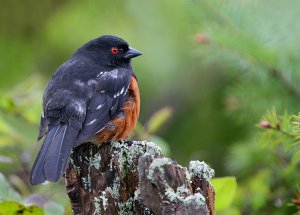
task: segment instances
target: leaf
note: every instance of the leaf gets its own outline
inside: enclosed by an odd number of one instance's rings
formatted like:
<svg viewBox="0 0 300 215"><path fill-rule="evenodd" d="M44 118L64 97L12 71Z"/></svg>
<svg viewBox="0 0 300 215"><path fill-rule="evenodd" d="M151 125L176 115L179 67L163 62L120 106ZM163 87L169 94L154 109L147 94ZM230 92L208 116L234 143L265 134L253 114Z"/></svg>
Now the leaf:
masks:
<svg viewBox="0 0 300 215"><path fill-rule="evenodd" d="M0 173L0 201L6 200L10 200L21 201L22 199L20 195L14 190L12 189L2 173Z"/></svg>
<svg viewBox="0 0 300 215"><path fill-rule="evenodd" d="M147 124L148 132L150 133L154 133L169 119L172 114L172 109L170 107L166 107L162 109L153 114L151 118L150 119Z"/></svg>
<svg viewBox="0 0 300 215"><path fill-rule="evenodd" d="M221 178L215 178L211 180L211 182L215 190L216 196L216 203L215 207L217 211L217 212L225 209L230 207L231 204L236 192L237 186L236 178L234 177L223 177Z"/></svg>
<svg viewBox="0 0 300 215"><path fill-rule="evenodd" d="M260 209L264 207L267 203L270 195L272 193L271 189L272 183L272 179L275 175L268 166L256 172L256 174L252 175L252 177L247 179L247 184L244 188L246 192L251 198L249 198L249 202L251 202L251 205L255 211ZM281 171L278 168L277 171Z"/></svg>
<svg viewBox="0 0 300 215"><path fill-rule="evenodd" d="M1 214L6 215L12 214L29 215L42 215L44 214L41 208L40 208L36 206L29 206L27 207L17 202L11 201L0 202L0 208Z"/></svg>

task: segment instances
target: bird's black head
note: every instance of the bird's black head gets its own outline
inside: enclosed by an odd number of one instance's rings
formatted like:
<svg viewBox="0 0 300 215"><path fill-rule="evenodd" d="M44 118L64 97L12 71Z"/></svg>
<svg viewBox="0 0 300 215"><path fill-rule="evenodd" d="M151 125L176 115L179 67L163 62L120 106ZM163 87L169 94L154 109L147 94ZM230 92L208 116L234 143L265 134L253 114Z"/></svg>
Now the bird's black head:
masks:
<svg viewBox="0 0 300 215"><path fill-rule="evenodd" d="M129 47L128 43L124 40L118 37L110 35L105 35L90 41L84 45L77 51L75 55L83 55L86 57L94 58L95 62L104 66L126 66L130 64L130 59L138 56L142 54L141 52L131 47Z"/></svg>

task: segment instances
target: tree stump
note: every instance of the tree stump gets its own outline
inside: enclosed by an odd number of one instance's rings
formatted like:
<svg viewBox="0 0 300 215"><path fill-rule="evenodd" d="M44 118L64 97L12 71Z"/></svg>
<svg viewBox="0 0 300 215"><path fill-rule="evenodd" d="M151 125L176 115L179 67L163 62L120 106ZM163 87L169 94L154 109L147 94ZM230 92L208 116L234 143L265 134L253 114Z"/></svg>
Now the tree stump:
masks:
<svg viewBox="0 0 300 215"><path fill-rule="evenodd" d="M215 172L203 162L197 161L191 161L188 169L177 164L176 162L162 156L161 149L153 143L144 141L127 141L125 142L115 142L105 143L99 146L88 143L83 144L72 151L70 161L65 175L65 184L72 206L73 214L102 214L106 215L111 214L129 214L146 215L155 214L170 215L174 214L183 215L193 214L214 215L214 191L209 181Z"/></svg>

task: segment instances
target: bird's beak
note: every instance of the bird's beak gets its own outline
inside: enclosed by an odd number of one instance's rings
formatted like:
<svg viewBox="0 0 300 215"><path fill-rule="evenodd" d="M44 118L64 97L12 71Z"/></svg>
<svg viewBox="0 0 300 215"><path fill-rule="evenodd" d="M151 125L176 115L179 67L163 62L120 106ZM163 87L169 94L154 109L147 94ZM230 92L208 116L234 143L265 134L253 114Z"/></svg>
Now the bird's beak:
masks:
<svg viewBox="0 0 300 215"><path fill-rule="evenodd" d="M129 50L125 53L124 58L127 59L133 58L138 56L142 55L142 52L139 51L131 47L129 47Z"/></svg>

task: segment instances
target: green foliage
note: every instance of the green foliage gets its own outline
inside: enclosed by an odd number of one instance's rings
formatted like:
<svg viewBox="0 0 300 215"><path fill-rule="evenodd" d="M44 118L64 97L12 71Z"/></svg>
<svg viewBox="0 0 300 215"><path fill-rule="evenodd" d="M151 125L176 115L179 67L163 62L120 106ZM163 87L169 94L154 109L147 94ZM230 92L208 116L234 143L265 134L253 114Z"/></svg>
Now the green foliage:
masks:
<svg viewBox="0 0 300 215"><path fill-rule="evenodd" d="M262 214L267 211L272 211L272 214L287 214L296 213L297 209L296 204L292 203L295 198L298 191L300 173L298 171L300 163L299 154L300 150L300 146L297 142L299 137L299 116L294 117L287 114L279 115L274 108L264 115L258 125L259 130L255 134L255 139L245 144L246 148L234 151L229 158L228 166L230 171L234 174L239 174L239 188L235 200L235 204L242 212L251 211L256 214ZM244 157L248 157L247 161Z"/></svg>
<svg viewBox="0 0 300 215"><path fill-rule="evenodd" d="M227 156L226 172L237 176L239 186L235 199L234 208L238 208L242 214L288 214L295 213L298 209L292 199L296 199L296 195L299 176L299 153L297 131L293 126L291 114L299 111L300 92L298 87L299 77L298 72L300 67L299 58L299 51L295 48L300 34L300 28L298 27L299 17L296 7L299 7L299 2L291 1L239 1L235 0L221 1L216 0L210 1L198 1L197 7L191 9L193 18L197 21L199 33L197 40L200 45L195 54L201 64L200 68L208 68L211 73L211 67L223 72L214 72L218 76L222 74L226 83L225 87L220 89L224 92L221 96L223 108L222 110L228 118L228 123L222 124L224 129L220 129L216 126L214 132L220 136L219 130L227 130L227 124L234 124L242 126L233 132L238 136L242 133L243 137L237 139L235 145L231 147ZM258 122L261 114L275 107L264 116L259 126L262 131L257 131L253 125ZM201 22L199 17L206 18L206 22ZM203 12L195 18L197 11ZM221 140L226 146L228 141ZM282 115L276 113L275 108L279 111Z"/></svg>
<svg viewBox="0 0 300 215"><path fill-rule="evenodd" d="M2 214L14 214L31 215L42 215L44 214L41 208L39 208L35 206L29 206L27 207L17 202L9 201L5 201L7 202L0 202L0 210Z"/></svg>
<svg viewBox="0 0 300 215"><path fill-rule="evenodd" d="M300 31L298 24L299 16L296 7L299 7L299 2L289 1L289 3L280 1L240 1L232 0L222 1L215 0L211 1L201 1L205 4L198 3L199 7L206 7L208 16L211 17L209 21L202 23L201 31L207 35L209 43L198 48L197 55L201 58L205 57L205 63L209 65L213 63L218 65L220 70L224 71L230 78L234 80L226 89L225 103L228 113L235 120L241 123L251 125L256 122L263 112L273 106L282 111L286 109L293 111L297 111L295 104L299 96L299 90L296 83L300 81L297 72L300 67L298 50L293 47L297 42ZM284 26L291 26L293 33L287 30ZM283 17L277 15L278 11L286 15Z"/></svg>
<svg viewBox="0 0 300 215"><path fill-rule="evenodd" d="M54 202L46 199L39 195L33 195L26 198L21 196L18 192L14 190L1 172L0 173L0 210L1 214L5 215L14 214L29 214L40 215L44 214L48 215L57 214L57 215L64 214L65 208L61 205ZM66 212L70 209L66 208ZM38 206L34 204L40 204Z"/></svg>
<svg viewBox="0 0 300 215"><path fill-rule="evenodd" d="M166 107L153 114L153 115L149 120L146 126L149 133L154 133L158 132L159 128L169 119L172 114L172 109L168 107Z"/></svg>
<svg viewBox="0 0 300 215"><path fill-rule="evenodd" d="M237 183L235 177L223 177L219 178L215 178L211 180L211 184L212 184L215 190L216 196L216 205L215 203L216 212L222 214L230 214L236 214L232 211L234 211L234 209L230 208L231 204L236 192L237 187Z"/></svg>
<svg viewBox="0 0 300 215"><path fill-rule="evenodd" d="M42 209L36 206L29 206L27 207L20 203L18 203L22 201L22 197L13 189L12 189L2 173L0 173L0 210L1 214L32 214L41 215L43 214Z"/></svg>

